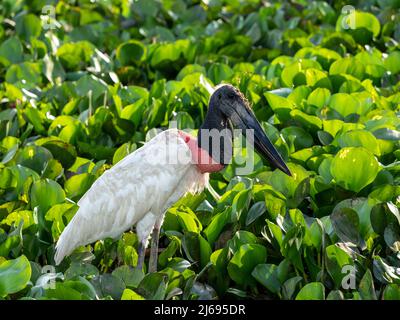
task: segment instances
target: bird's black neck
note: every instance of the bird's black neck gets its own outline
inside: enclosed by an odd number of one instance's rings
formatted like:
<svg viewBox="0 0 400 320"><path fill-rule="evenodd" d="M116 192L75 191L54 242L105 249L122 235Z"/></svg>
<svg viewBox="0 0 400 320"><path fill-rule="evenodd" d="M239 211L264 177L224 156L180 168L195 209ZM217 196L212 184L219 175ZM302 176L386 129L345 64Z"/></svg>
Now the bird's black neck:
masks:
<svg viewBox="0 0 400 320"><path fill-rule="evenodd" d="M232 133L228 126L227 120L219 111L214 109L210 107L205 119L198 132L198 147L203 149L207 151L212 158L217 162L221 164L226 165L230 162L232 154Z"/></svg>

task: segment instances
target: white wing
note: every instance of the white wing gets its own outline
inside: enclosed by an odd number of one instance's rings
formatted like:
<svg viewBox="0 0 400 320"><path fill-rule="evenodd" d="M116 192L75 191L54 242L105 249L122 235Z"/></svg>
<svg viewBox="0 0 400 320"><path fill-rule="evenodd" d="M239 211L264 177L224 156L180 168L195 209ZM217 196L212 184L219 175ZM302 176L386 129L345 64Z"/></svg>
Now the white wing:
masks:
<svg viewBox="0 0 400 320"><path fill-rule="evenodd" d="M61 235L56 246L55 263L59 264L65 256L70 254L76 247L88 244L100 239L108 237L116 238L142 219L149 213L157 217L162 216L167 208L187 192L197 192L203 189L208 180L208 174L201 174L196 165L192 164L190 150L176 129L170 129L162 132L140 148L119 162L115 166L108 170L99 178L95 182L78 203L79 209Z"/></svg>

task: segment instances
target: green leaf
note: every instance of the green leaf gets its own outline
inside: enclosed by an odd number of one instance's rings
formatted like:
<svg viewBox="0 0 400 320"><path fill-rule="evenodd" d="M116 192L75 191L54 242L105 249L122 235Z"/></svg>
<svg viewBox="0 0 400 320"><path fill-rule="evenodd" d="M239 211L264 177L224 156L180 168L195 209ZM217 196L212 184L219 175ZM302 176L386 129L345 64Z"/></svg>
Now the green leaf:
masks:
<svg viewBox="0 0 400 320"><path fill-rule="evenodd" d="M336 25L336 30L338 31L342 30L342 31L350 29L357 29L364 28L371 32L376 38L380 32L380 23L378 19L372 14L368 12L354 11L349 14L343 15L338 18ZM343 26L347 26L347 28L343 30Z"/></svg>
<svg viewBox="0 0 400 320"><path fill-rule="evenodd" d="M330 218L332 220L332 224L333 228L340 239L344 242L350 242L357 245L360 243L359 226L359 220L357 212L355 210L348 208L336 208L331 215Z"/></svg>
<svg viewBox="0 0 400 320"><path fill-rule="evenodd" d="M47 165L42 174L42 177L45 178L56 180L60 178L64 171L64 170L60 162L54 159L50 159L50 160L47 164Z"/></svg>
<svg viewBox="0 0 400 320"><path fill-rule="evenodd" d="M382 258L378 256L374 256L373 259L373 273L375 278L380 282L384 284L388 284L393 283L400 285L400 277L397 273L396 270L397 268L389 264Z"/></svg>
<svg viewBox="0 0 400 320"><path fill-rule="evenodd" d="M333 95L332 95L329 102L329 107L334 110L336 111L344 117L354 113L358 114L362 114L363 109L358 99L351 95L346 93L337 93Z"/></svg>
<svg viewBox="0 0 400 320"><path fill-rule="evenodd" d="M324 131L328 132L332 137L335 137L338 132L342 129L344 125L343 121L335 119L331 120L323 120L323 127Z"/></svg>
<svg viewBox="0 0 400 320"><path fill-rule="evenodd" d="M138 268L134 268L124 265L126 266L121 266L113 270L112 275L117 277L119 278L125 283L126 287L130 287L137 288L140 283L143 279L144 275L142 271L137 269Z"/></svg>
<svg viewBox="0 0 400 320"><path fill-rule="evenodd" d="M208 264L210 260L210 257L212 253L212 250L210 244L200 235L199 236L200 257L200 264L202 268L205 268Z"/></svg>
<svg viewBox="0 0 400 320"><path fill-rule="evenodd" d="M66 142L59 140L49 140L42 144L42 146L51 152L54 158L58 160L62 165L65 169L69 169L75 162L77 157L77 153L74 147L70 144Z"/></svg>
<svg viewBox="0 0 400 320"><path fill-rule="evenodd" d="M4 65L5 66L9 66L10 64L14 64L19 63L23 61L23 49L22 45L20 41L17 37L11 37L7 39L0 45L0 63Z"/></svg>
<svg viewBox="0 0 400 320"><path fill-rule="evenodd" d="M182 70L178 73L177 78L178 81L182 81L186 76L191 74L194 73L199 73L206 74L206 71L204 67L200 65L196 64L189 64L187 65L181 69Z"/></svg>
<svg viewBox="0 0 400 320"><path fill-rule="evenodd" d="M105 82L99 78L98 78L93 75L85 75L81 77L80 77L78 81L76 83L76 93L81 97L86 97L90 95L93 100L97 99L101 96L105 94L104 92L107 90L107 86Z"/></svg>
<svg viewBox="0 0 400 320"><path fill-rule="evenodd" d="M283 201L282 194L287 197L293 197L300 182L307 178L309 174L306 169L299 165L292 163L287 163L292 175L291 177L279 170L275 170L267 175L260 175L259 177L261 181L272 186L274 191L277 191L281 193L280 195L275 192L272 192L273 196L281 198ZM268 207L268 201L266 201L267 209ZM267 194L271 192L266 193Z"/></svg>
<svg viewBox="0 0 400 320"><path fill-rule="evenodd" d="M371 199L375 199L382 202L388 202L393 200L396 196L400 195L400 187L398 186L394 186L387 184L383 184L374 189L375 190L371 192L368 197Z"/></svg>
<svg viewBox="0 0 400 320"><path fill-rule="evenodd" d="M316 132L318 130L322 128L322 122L318 117L311 115L309 115L299 110L295 109L290 112L290 116L294 118L294 120L306 129L312 132Z"/></svg>
<svg viewBox="0 0 400 320"><path fill-rule="evenodd" d="M227 209L222 212L221 212L214 216L210 223L204 231L204 233L206 236L210 244L214 244L222 230L225 226L230 220L231 212L231 208L227 208Z"/></svg>
<svg viewBox="0 0 400 320"><path fill-rule="evenodd" d="M140 283L137 291L140 295L146 299L155 300L161 300L165 298L166 291L167 287L168 276L166 274L158 273L151 273L146 275Z"/></svg>
<svg viewBox="0 0 400 320"><path fill-rule="evenodd" d="M74 175L65 182L64 189L67 197L74 200L78 200L83 196L93 183L95 179L95 177L91 174L87 173L84 173L80 174Z"/></svg>
<svg viewBox="0 0 400 320"><path fill-rule="evenodd" d="M123 144L115 151L113 158L113 165L114 165L120 161L128 155L135 149L136 145L132 145L128 142Z"/></svg>
<svg viewBox="0 0 400 320"><path fill-rule="evenodd" d="M23 223L21 220L19 224L16 228L16 229L6 236L6 240L2 239L3 243L0 243L0 256L7 257L9 254L11 250L18 248L23 240L22 235L22 227ZM3 238L5 237L4 233L2 238Z"/></svg>
<svg viewBox="0 0 400 320"><path fill-rule="evenodd" d="M225 64L221 63L215 63L211 65L211 66L208 70L207 75L210 80L215 84L218 84L225 80L227 80L231 78L233 74L233 72L229 66Z"/></svg>
<svg viewBox="0 0 400 320"><path fill-rule="evenodd" d="M132 290L130 289L125 289L123 292L121 299L122 300L145 300L144 297L143 297Z"/></svg>
<svg viewBox="0 0 400 320"><path fill-rule="evenodd" d="M270 291L273 293L277 294L280 290L281 284L278 278L277 273L277 266L273 264L258 264L254 269L252 273L253 277Z"/></svg>
<svg viewBox="0 0 400 320"><path fill-rule="evenodd" d="M311 91L311 89L307 86L302 85L297 87L291 92L287 98L297 105L301 105L303 102L303 100L306 100Z"/></svg>
<svg viewBox="0 0 400 320"><path fill-rule="evenodd" d="M284 216L287 208L285 200L279 197L279 198L268 192L266 192L265 195L265 202L267 211L270 215L273 219L277 218L280 214L280 216Z"/></svg>
<svg viewBox="0 0 400 320"><path fill-rule="evenodd" d="M333 139L332 135L325 131L318 131L317 133L319 140L322 144L323 145L327 145L331 144L334 138Z"/></svg>
<svg viewBox="0 0 400 320"><path fill-rule="evenodd" d="M172 258L180 246L180 241L177 237L173 236L170 242L166 248L159 254L158 261L161 266L165 266L170 259L171 258Z"/></svg>
<svg viewBox="0 0 400 320"><path fill-rule="evenodd" d="M200 234L192 232L185 232L184 236L182 240L182 247L188 259L192 262L198 263L198 261L203 268L209 262L209 258L212 252L210 244L203 238Z"/></svg>
<svg viewBox="0 0 400 320"><path fill-rule="evenodd" d="M340 208L350 208L356 211L358 215L359 223L360 229L359 227L360 236L365 239L366 239L374 233L372 228L370 216L371 216L371 211L375 203L369 199L361 197L358 198L346 199L340 202L334 207L333 211L337 210Z"/></svg>
<svg viewBox="0 0 400 320"><path fill-rule="evenodd" d="M255 283L251 275L251 274L255 266L265 262L267 254L264 246L256 244L243 244L239 249L234 255L228 264L227 270L232 280L241 285L251 284Z"/></svg>
<svg viewBox="0 0 400 320"><path fill-rule="evenodd" d="M300 127L291 126L283 129L281 133L287 142L288 141L292 140L294 144L296 150L303 149L309 147L310 147L314 144L312 136L310 134Z"/></svg>
<svg viewBox="0 0 400 320"><path fill-rule="evenodd" d="M67 281L69 282L61 283L57 282L55 288L46 289L46 297L51 299L64 300L85 300L90 298L79 291L83 288L80 286L77 287L75 281Z"/></svg>
<svg viewBox="0 0 400 320"><path fill-rule="evenodd" d="M64 222L63 217L68 218L69 221L72 217L77 210L78 210L78 206L71 203L64 203L60 204L53 205L46 213L44 218L48 221L52 221L51 232L54 239L58 239L65 227L65 223Z"/></svg>
<svg viewBox="0 0 400 320"><path fill-rule="evenodd" d="M228 246L230 250L233 254L237 252L243 244L256 244L258 241L256 236L252 233L248 231L242 230L238 230L235 234L228 242Z"/></svg>
<svg viewBox="0 0 400 320"><path fill-rule="evenodd" d="M388 224L385 229L384 232L384 238L387 245L392 251L396 253L400 251L400 225Z"/></svg>
<svg viewBox="0 0 400 320"><path fill-rule="evenodd" d="M283 234L281 229L279 226L268 220L266 220L268 227L270 231L273 236L273 237L278 243L280 247L282 246Z"/></svg>
<svg viewBox="0 0 400 320"><path fill-rule="evenodd" d="M17 178L11 169L6 167L7 168L3 168L0 172L0 188L3 189L15 188L16 187L18 182Z"/></svg>
<svg viewBox="0 0 400 320"><path fill-rule="evenodd" d="M377 300L377 296L376 295L374 286L374 282L371 271L368 268L360 282L359 286L359 290L360 295L363 300Z"/></svg>
<svg viewBox="0 0 400 320"><path fill-rule="evenodd" d="M25 110L24 114L27 119L34 127L37 132L42 134L45 132L45 128L43 125L46 121L46 119L42 113L37 109L29 107L30 108L25 109Z"/></svg>
<svg viewBox="0 0 400 320"><path fill-rule="evenodd" d="M396 74L400 72L400 51L394 51L390 53L384 61L384 65L386 69L390 71L392 74Z"/></svg>
<svg viewBox="0 0 400 320"><path fill-rule="evenodd" d="M307 103L311 105L313 105L319 108L321 108L327 105L330 98L331 94L329 90L325 88L317 88L312 92L311 92L307 99Z"/></svg>
<svg viewBox="0 0 400 320"><path fill-rule="evenodd" d="M21 62L23 63L15 64L11 65L8 69L5 77L7 82L13 84L18 87L28 89L34 88L37 85L41 85L42 81L41 69L41 65L39 63L29 62Z"/></svg>
<svg viewBox="0 0 400 320"><path fill-rule="evenodd" d="M182 40L178 40L173 43L165 43L161 44L155 49L151 55L151 59L150 62L151 66L157 68L164 67L168 64L170 67L172 62L176 62L186 51L189 45L189 41L186 39Z"/></svg>
<svg viewBox="0 0 400 320"><path fill-rule="evenodd" d="M125 66L130 65L133 63L137 63L143 60L143 59L146 55L147 49L140 41L134 40L130 40L128 41L123 43L118 46L116 52L116 56L117 58L120 62L122 66Z"/></svg>
<svg viewBox="0 0 400 320"><path fill-rule="evenodd" d="M195 124L193 119L192 118L189 113L181 111L176 114L176 119L175 119L177 123L177 128L181 130L193 129L195 128Z"/></svg>
<svg viewBox="0 0 400 320"><path fill-rule="evenodd" d="M384 291L383 294L383 299L386 300L400 300L400 286L395 284L390 284L386 286Z"/></svg>
<svg viewBox="0 0 400 320"><path fill-rule="evenodd" d="M175 213L178 221L181 226L182 230L190 232L198 233L202 230L202 226L196 215L188 208L186 207L179 207L181 208L173 209L175 208L170 209L170 211Z"/></svg>
<svg viewBox="0 0 400 320"><path fill-rule="evenodd" d="M327 263L327 268L328 272L331 276L334 281L335 285L337 288L341 287L343 278L349 274L344 271L343 267L350 266L354 265L353 259L349 256L347 252L335 245L331 245L326 247Z"/></svg>
<svg viewBox="0 0 400 320"><path fill-rule="evenodd" d="M91 283L95 289L98 296L103 297L111 296L114 299L121 299L122 294L125 289L125 284L120 278L115 276L111 274L103 274L92 278Z"/></svg>
<svg viewBox="0 0 400 320"><path fill-rule="evenodd" d="M236 221L240 219L242 213L248 206L250 202L251 198L251 194L250 190L243 190L239 192L238 192L233 199L232 204L232 209L231 216L233 221Z"/></svg>
<svg viewBox="0 0 400 320"><path fill-rule="evenodd" d="M32 211L28 210L18 210L20 211L15 211L9 214L6 218L1 221L1 224L5 224L9 226L15 226L17 227L22 220L23 222L23 229L26 229L30 227L30 226L34 224L34 220L33 216Z"/></svg>
<svg viewBox="0 0 400 320"><path fill-rule="evenodd" d="M325 300L325 290L324 285L320 282L311 282L302 287L296 297L296 300Z"/></svg>
<svg viewBox="0 0 400 320"><path fill-rule="evenodd" d="M149 109L150 110L148 114L147 123L147 124L149 128L153 128L157 126L163 121L165 114L165 108L162 101L159 99L153 99L153 101Z"/></svg>
<svg viewBox="0 0 400 320"><path fill-rule="evenodd" d="M12 294L20 291L26 287L31 277L31 267L29 262L27 258L22 254L21 256L13 260L9 260L0 264L0 297L4 297L10 294Z"/></svg>
<svg viewBox="0 0 400 320"><path fill-rule="evenodd" d="M332 290L332 292L331 290L326 298L326 300L343 300L345 299L343 293L339 290Z"/></svg>
<svg viewBox="0 0 400 320"><path fill-rule="evenodd" d="M323 47L304 47L296 52L295 57L298 58L306 58L311 59L316 58L316 59L321 65L325 70L328 69L330 64L336 60L341 58L340 54L332 50L327 49ZM322 9L323 10L326 8Z"/></svg>
<svg viewBox="0 0 400 320"><path fill-rule="evenodd" d="M290 119L290 112L294 109L294 105L291 101L286 98L267 92L263 95L265 96L267 100L269 105L274 112L277 116L279 120L284 121L286 121Z"/></svg>
<svg viewBox="0 0 400 320"><path fill-rule="evenodd" d="M336 154L331 163L330 171L337 184L346 189L357 192L373 182L377 175L379 170L379 165L375 157L367 149L360 147L347 147L342 149Z"/></svg>
<svg viewBox="0 0 400 320"><path fill-rule="evenodd" d="M124 119L130 120L135 126L136 129L140 126L142 118L142 114L145 109L146 106L145 99L138 99L137 101L132 104L125 106L121 112L121 118Z"/></svg>
<svg viewBox="0 0 400 320"><path fill-rule="evenodd" d="M338 142L341 148L348 147L363 147L368 150L374 154L379 156L380 154L379 146L375 137L372 133L364 130L353 130L342 133L338 138Z"/></svg>
<svg viewBox="0 0 400 320"><path fill-rule="evenodd" d="M23 38L27 41L30 41L32 37L33 38L37 38L41 34L42 26L41 28L42 24L41 21L39 17L33 14L26 14L20 16L16 18L16 31L19 36Z"/></svg>
<svg viewBox="0 0 400 320"><path fill-rule="evenodd" d="M303 279L302 277L298 276L297 276L287 280L283 283L281 291L282 291L283 298L288 300L291 299L292 299L297 287Z"/></svg>
<svg viewBox="0 0 400 320"><path fill-rule="evenodd" d="M57 182L47 179L35 181L32 185L30 196L31 202L31 207L33 208L38 207L44 213L51 207L56 204L63 202L65 199L65 193L61 186Z"/></svg>
<svg viewBox="0 0 400 320"><path fill-rule="evenodd" d="M316 70L320 70L321 68L320 64L317 61L309 59L299 59L293 62L288 65L282 70L281 77L283 84L288 87L292 86L293 84L297 85L306 84L310 84L310 82L306 80L307 76L305 73L311 68Z"/></svg>
<svg viewBox="0 0 400 320"><path fill-rule="evenodd" d="M23 149L19 149L15 157L16 163L22 166L27 167L35 171L40 174L45 167L47 162L53 157L50 151L43 147L34 145L30 145L32 146L27 146Z"/></svg>
<svg viewBox="0 0 400 320"><path fill-rule="evenodd" d="M260 217L264 214L266 210L266 206L264 201L260 201L255 203L254 204L249 210L246 217L246 226L248 226L253 223L256 219Z"/></svg>
<svg viewBox="0 0 400 320"><path fill-rule="evenodd" d="M94 52L94 46L90 42L86 41L79 41L74 43L68 42L70 43L65 43L59 47L56 53L60 60L60 61L65 68L72 70L77 70L81 65L89 62Z"/></svg>
<svg viewBox="0 0 400 320"><path fill-rule="evenodd" d="M95 266L90 264L79 262L72 262L70 266L65 272L65 280L68 280L76 278L80 276L89 277L98 276L99 272Z"/></svg>

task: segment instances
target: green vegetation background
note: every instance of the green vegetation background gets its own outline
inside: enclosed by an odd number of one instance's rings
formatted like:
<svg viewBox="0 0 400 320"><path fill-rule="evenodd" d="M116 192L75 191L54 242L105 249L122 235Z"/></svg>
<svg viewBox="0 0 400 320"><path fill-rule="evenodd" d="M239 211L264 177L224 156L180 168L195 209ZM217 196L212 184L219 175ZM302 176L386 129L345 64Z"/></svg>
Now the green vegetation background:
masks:
<svg viewBox="0 0 400 320"><path fill-rule="evenodd" d="M400 138L400 8L399 0L337 1L287 1L105 0L100 1L2 0L0 8L0 299L197 299L201 298L260 299L400 299L400 162L399 142ZM147 133L155 128L167 127L173 119L179 128L198 128L204 118L211 87L222 82L232 83L245 94L268 135L288 163L294 177L273 170L257 156L254 173L235 178L235 163L212 177L212 186L222 197L217 203L208 192L183 199L167 213L162 233L158 273L144 275L133 268L137 261L137 238L134 231L127 232L117 241L107 239L79 249L56 269L52 269L55 242L77 208L75 203L105 170L142 145ZM235 150L235 159L245 155L245 150ZM49 279L55 281L52 286L45 286Z"/></svg>

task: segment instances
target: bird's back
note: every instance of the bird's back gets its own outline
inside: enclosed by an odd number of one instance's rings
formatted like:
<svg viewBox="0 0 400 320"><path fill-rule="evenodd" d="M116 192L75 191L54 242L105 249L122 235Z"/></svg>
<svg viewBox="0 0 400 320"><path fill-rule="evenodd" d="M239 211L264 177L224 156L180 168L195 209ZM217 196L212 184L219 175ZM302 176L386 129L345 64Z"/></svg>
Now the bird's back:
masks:
<svg viewBox="0 0 400 320"><path fill-rule="evenodd" d="M72 252L76 247L109 237L116 238L139 221L149 212L159 215L163 214L165 210L187 192L196 192L201 190L207 182L208 175L200 173L196 166L192 164L190 150L179 134L178 130L170 129L160 133L142 147L126 157L96 180L92 186L78 202L79 209L73 218L64 230L57 242L55 260L56 264L60 263L64 257Z"/></svg>

